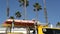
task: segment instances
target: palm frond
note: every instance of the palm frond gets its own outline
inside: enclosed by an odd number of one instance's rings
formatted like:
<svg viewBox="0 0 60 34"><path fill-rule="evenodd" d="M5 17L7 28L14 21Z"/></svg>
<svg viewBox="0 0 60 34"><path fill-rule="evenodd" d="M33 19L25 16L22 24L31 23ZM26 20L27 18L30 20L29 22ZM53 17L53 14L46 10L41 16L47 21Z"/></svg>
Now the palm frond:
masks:
<svg viewBox="0 0 60 34"><path fill-rule="evenodd" d="M38 12L40 9L37 9Z"/></svg>
<svg viewBox="0 0 60 34"><path fill-rule="evenodd" d="M56 22L58 23L55 25L60 26L60 22Z"/></svg>
<svg viewBox="0 0 60 34"><path fill-rule="evenodd" d="M20 12L18 10L15 14L16 17L19 18L22 16Z"/></svg>
<svg viewBox="0 0 60 34"><path fill-rule="evenodd" d="M14 16L10 16L9 20L10 19L14 19Z"/></svg>
<svg viewBox="0 0 60 34"><path fill-rule="evenodd" d="M20 4L20 6L24 6L25 2L24 0L20 0L18 1ZM26 0L26 7L29 6L29 2L30 1Z"/></svg>
<svg viewBox="0 0 60 34"><path fill-rule="evenodd" d="M38 4L40 3L36 3L32 6L38 11L42 9L41 7L42 6Z"/></svg>
<svg viewBox="0 0 60 34"><path fill-rule="evenodd" d="M26 7L29 6L29 1L26 1Z"/></svg>
<svg viewBox="0 0 60 34"><path fill-rule="evenodd" d="M39 5L39 3L36 3L36 5Z"/></svg>
<svg viewBox="0 0 60 34"><path fill-rule="evenodd" d="M42 8L38 8L41 10L42 10Z"/></svg>
<svg viewBox="0 0 60 34"><path fill-rule="evenodd" d="M36 11L36 9L33 10Z"/></svg>
<svg viewBox="0 0 60 34"><path fill-rule="evenodd" d="M20 3L24 2L24 0L18 0L19 4Z"/></svg>

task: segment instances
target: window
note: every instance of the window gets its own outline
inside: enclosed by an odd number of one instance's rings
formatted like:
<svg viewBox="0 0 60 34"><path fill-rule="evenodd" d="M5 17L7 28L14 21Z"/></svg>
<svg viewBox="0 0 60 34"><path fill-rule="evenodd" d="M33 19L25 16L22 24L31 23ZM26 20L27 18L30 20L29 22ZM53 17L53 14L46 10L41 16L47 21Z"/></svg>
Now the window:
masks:
<svg viewBox="0 0 60 34"><path fill-rule="evenodd" d="M46 34L60 34L60 30L56 29L47 28L43 28L43 33Z"/></svg>

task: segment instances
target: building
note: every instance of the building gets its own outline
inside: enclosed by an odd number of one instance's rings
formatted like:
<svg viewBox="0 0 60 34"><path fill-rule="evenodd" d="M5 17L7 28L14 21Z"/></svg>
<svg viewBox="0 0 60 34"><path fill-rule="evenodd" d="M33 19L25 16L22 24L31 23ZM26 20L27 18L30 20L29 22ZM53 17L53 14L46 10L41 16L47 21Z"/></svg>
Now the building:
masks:
<svg viewBox="0 0 60 34"><path fill-rule="evenodd" d="M33 30L34 28L34 26L35 20L19 20L13 19L15 20L11 19L7 19L3 24L3 27L5 27L0 29L2 29L1 32L2 33L6 33L7 32L9 34L11 33L14 34L12 33L17 34L27 34L29 32L32 34L33 32L32 28ZM11 28L11 29L10 30L10 28Z"/></svg>

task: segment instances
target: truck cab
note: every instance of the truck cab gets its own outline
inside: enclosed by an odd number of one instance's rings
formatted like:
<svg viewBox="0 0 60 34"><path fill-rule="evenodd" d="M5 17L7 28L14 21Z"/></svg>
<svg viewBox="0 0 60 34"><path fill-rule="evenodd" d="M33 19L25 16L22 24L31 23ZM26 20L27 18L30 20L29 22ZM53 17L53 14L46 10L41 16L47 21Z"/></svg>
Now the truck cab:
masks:
<svg viewBox="0 0 60 34"><path fill-rule="evenodd" d="M52 27L42 26L39 25L37 28L39 28L37 30L37 34L60 34L60 28L54 27L50 28Z"/></svg>

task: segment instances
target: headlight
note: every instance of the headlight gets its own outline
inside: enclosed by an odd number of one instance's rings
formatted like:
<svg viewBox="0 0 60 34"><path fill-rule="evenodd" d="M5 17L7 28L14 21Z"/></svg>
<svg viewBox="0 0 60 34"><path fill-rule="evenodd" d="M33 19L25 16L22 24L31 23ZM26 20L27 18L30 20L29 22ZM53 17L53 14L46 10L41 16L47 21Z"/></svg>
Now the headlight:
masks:
<svg viewBox="0 0 60 34"><path fill-rule="evenodd" d="M43 28L42 31L45 32L47 31L46 28Z"/></svg>

